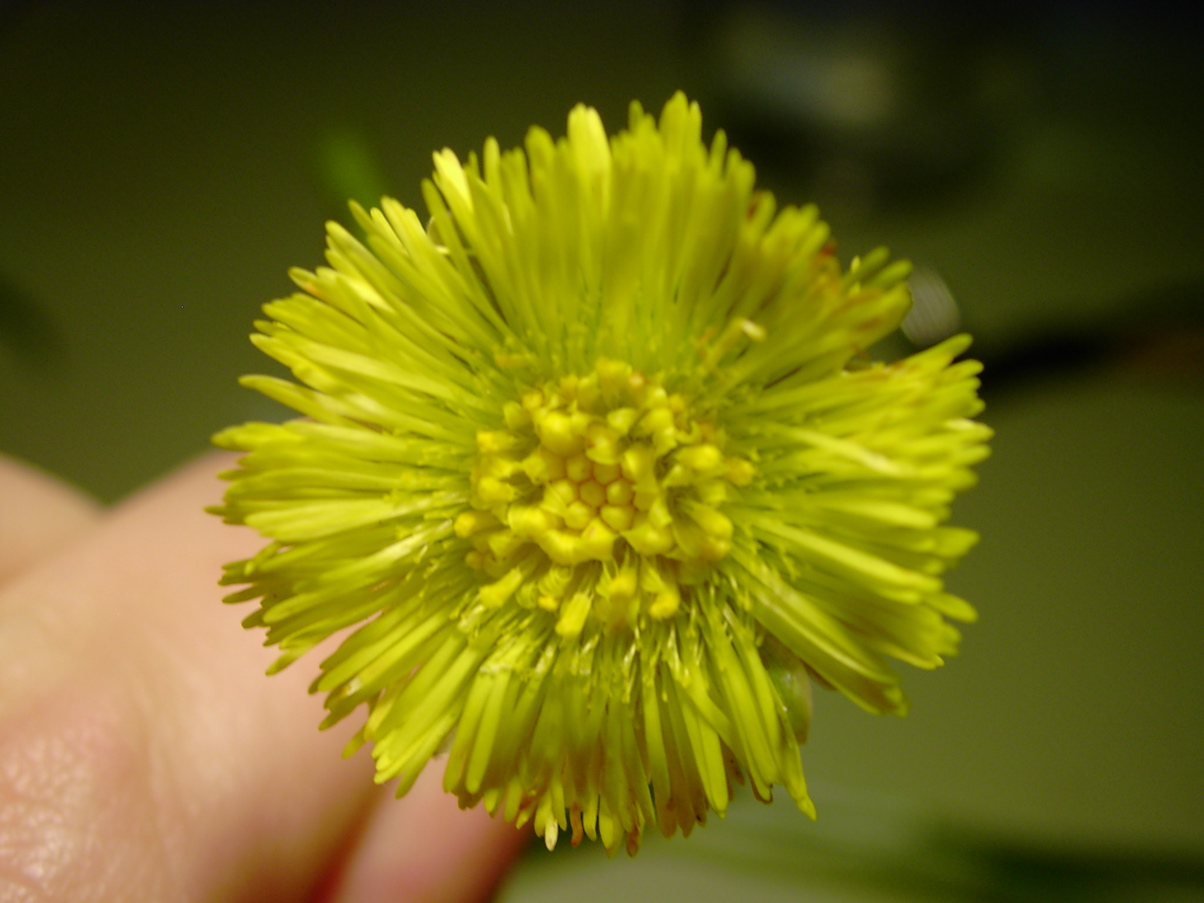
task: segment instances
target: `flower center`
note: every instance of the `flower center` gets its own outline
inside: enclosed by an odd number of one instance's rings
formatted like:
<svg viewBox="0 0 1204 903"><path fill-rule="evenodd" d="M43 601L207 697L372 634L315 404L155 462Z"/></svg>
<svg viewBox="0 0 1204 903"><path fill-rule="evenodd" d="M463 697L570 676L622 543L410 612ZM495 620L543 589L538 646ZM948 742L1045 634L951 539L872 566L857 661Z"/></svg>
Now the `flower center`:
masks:
<svg viewBox="0 0 1204 903"><path fill-rule="evenodd" d="M487 604L494 589L503 603L529 575L519 565L536 546L562 580L541 580L536 604L554 612L562 602L546 585L580 583L564 572L594 563L608 596L621 598L623 613L607 619L627 622L642 611L657 619L671 617L681 603L675 584L694 582L731 549L732 523L720 510L732 485L746 485L754 474L751 462L723 454L725 438L711 421L694 417L686 399L621 362L602 360L586 377L569 376L530 391L504 408L507 428L477 433L479 455L472 474L472 508L456 519L456 533L474 542L467 563L500 579L481 593Z"/></svg>

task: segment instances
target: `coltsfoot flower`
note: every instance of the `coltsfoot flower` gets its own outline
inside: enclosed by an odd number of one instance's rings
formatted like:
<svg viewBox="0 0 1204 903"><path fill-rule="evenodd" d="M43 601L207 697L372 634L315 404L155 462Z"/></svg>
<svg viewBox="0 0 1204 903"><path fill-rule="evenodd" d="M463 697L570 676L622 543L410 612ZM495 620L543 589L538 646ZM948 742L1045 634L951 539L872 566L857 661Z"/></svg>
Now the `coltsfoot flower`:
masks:
<svg viewBox="0 0 1204 903"><path fill-rule="evenodd" d="M594 109L575 107L563 140L533 128L522 150L501 151L492 139L465 163L443 150L423 191L430 223L388 197L371 212L352 206L365 240L330 224L327 267L291 273L301 292L269 304L254 343L291 369L298 382L253 375L243 382L305 415L284 424L249 423L218 434L217 445L246 452L216 513L271 540L256 557L229 565L223 583L246 586L228 601L259 600L245 626L265 628L281 669L337 631L346 634L311 687L325 695L329 726L363 706L368 714L351 747L370 742L380 782L395 779L403 795L432 756L445 749L444 786L461 801L535 827L551 847L562 830L634 852L647 826L671 836L727 809L735 779L767 802L778 784L812 816L797 745L808 732L811 681L839 690L868 711L902 713L907 706L889 658L931 669L956 650L958 631L945 619L972 620L973 608L946 592L940 576L976 541L971 531L944 526L954 494L970 486L990 431L975 422L978 363L955 360L969 342L961 336L893 364L871 363L863 350L896 328L908 307L907 265L878 250L842 269L815 207L778 209L721 132L703 145L699 107L676 95L656 120L633 103L628 129L609 140Z"/></svg>

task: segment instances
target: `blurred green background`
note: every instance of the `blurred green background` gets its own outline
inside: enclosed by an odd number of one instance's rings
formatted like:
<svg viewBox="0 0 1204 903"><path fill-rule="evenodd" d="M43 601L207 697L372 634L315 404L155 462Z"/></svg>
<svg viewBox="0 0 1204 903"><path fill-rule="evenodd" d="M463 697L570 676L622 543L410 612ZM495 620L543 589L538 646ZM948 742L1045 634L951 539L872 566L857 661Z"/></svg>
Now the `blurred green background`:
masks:
<svg viewBox="0 0 1204 903"><path fill-rule="evenodd" d="M783 202L819 201L847 257L882 243L917 262L928 318L911 324L919 343L952 329L950 296L987 367L984 389L996 452L955 515L985 538L949 582L981 610L959 657L938 674L907 674L914 712L904 720L873 719L834 695L821 698L804 761L821 817L814 825L787 805L763 808L746 795L689 841L649 839L637 860L608 863L598 849L532 850L502 891L502 900L950 900L1184 900L1204 898L1204 476L1204 226L1202 34L1190 17L1147 6L1059 3L967 12L955 4L625 3L606 4L12 3L0 6L0 448L65 476L106 501L119 498L205 448L209 434L228 423L280 413L236 384L237 375L269 367L245 338L261 303L290 291L286 268L320 263L325 218L347 220L345 197L372 202L383 190L414 206L435 148L478 149L487 134L513 146L533 123L560 134L569 107L588 101L616 131L633 97L655 110L679 87L702 102L707 126L725 128Z"/></svg>

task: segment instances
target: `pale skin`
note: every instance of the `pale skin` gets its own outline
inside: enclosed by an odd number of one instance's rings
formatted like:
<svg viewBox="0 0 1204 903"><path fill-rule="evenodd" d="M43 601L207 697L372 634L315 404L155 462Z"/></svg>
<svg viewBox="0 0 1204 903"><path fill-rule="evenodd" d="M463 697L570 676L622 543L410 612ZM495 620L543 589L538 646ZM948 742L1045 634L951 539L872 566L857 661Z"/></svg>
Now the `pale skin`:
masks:
<svg viewBox="0 0 1204 903"><path fill-rule="evenodd" d="M0 457L0 899L8 903L106 903L110 901L312 903L488 900L529 834L477 810L463 812L441 789L438 762L400 802L372 782L372 762L365 750L346 760L339 755L354 725L318 732L322 701L305 693L318 659L303 659L273 678L262 675L274 654L261 646L262 633L241 630L237 621L251 608L222 606L216 581L223 563L253 554L262 542L251 530L227 526L201 510L221 495L215 474L232 460L215 454L193 463L112 509L104 510L73 489L12 459Z"/></svg>

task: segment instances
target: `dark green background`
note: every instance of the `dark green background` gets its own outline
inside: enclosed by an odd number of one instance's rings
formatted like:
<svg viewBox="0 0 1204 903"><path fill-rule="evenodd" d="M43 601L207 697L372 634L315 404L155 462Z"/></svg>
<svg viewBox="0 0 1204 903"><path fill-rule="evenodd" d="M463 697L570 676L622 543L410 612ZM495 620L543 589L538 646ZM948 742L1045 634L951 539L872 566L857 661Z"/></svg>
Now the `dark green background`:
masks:
<svg viewBox="0 0 1204 903"><path fill-rule="evenodd" d="M388 192L415 206L435 148L477 149L487 134L513 146L532 123L559 133L574 102L597 105L612 132L623 124L630 98L656 109L678 87L701 100L708 127L725 126L783 202L820 201L847 257L882 242L944 276L985 359L995 454L956 514L985 537L950 582L981 609L981 622L966 629L963 655L938 674L908 673L914 712L904 720L873 719L835 696L822 697L804 761L821 817L815 826L785 804L766 809L746 797L690 841L649 842L637 861L604 864L597 849L529 855L503 894L504 900L703 899L813 900L1196 899L1204 850L1204 637L1201 288L1204 284L1200 35L1190 20L1132 6L997 9L967 21L954 5L913 16L897 4L622 4L580 9L554 4L165 4L27 3L0 7L0 448L64 475L106 501L118 498L201 450L218 427L276 412L234 381L267 365L245 339L260 304L289 290L286 267L320 263L323 219L345 216L342 198Z"/></svg>

